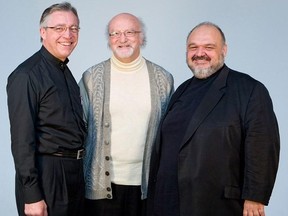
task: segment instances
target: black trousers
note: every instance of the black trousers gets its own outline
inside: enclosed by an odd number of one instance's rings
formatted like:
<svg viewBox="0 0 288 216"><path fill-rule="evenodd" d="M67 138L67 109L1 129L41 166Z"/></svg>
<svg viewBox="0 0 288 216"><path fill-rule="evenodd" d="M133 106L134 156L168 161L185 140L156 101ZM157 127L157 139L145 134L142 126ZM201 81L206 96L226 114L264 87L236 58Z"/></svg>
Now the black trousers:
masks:
<svg viewBox="0 0 288 216"><path fill-rule="evenodd" d="M90 200L88 199L85 200L85 216L142 216L146 215L146 200L141 200L141 186L134 186L118 185L112 184L112 189L113 199Z"/></svg>
<svg viewBox="0 0 288 216"><path fill-rule="evenodd" d="M48 216L83 216L85 187L84 183L83 168L83 161L69 158L58 157L54 156L42 155L37 157L37 166L39 173L39 178L40 184L42 188L44 199L48 207ZM16 175L16 198L18 211L19 215L24 216L24 204L22 187L20 187L20 183Z"/></svg>

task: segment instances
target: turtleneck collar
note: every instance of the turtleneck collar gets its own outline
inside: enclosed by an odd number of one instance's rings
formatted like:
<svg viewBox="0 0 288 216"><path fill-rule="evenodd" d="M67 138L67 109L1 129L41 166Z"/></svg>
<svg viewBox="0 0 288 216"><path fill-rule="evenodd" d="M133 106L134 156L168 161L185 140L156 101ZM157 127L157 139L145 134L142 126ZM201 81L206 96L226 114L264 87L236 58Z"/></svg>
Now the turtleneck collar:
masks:
<svg viewBox="0 0 288 216"><path fill-rule="evenodd" d="M120 61L116 58L114 54L112 54L111 61L111 67L120 72L134 72L140 70L145 64L145 59L140 55L133 61L129 63L124 63Z"/></svg>

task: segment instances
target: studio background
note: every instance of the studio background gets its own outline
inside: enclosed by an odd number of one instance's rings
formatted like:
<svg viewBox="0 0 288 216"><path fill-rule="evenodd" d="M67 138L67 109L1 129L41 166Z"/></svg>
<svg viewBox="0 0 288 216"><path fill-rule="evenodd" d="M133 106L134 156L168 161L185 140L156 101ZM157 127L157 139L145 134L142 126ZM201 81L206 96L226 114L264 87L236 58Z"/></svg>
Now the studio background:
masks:
<svg viewBox="0 0 288 216"><path fill-rule="evenodd" d="M185 43L188 32L198 23L204 21L210 21L219 25L225 33L228 46L228 55L225 62L230 68L247 73L265 84L269 91L272 98L281 133L281 151L279 169L273 193L269 205L266 209L266 216L288 215L287 204L288 182L288 151L287 147L288 135L288 117L287 113L288 101L288 62L287 58L288 42L288 0L244 0L240 1L220 0L216 1L208 0L115 0L71 0L70 3L77 8L80 19L80 36L78 45L70 57L70 61L68 65L78 82L83 72L91 66L110 57L110 53L105 35L105 29L108 22L113 16L121 12L129 12L141 18L146 25L147 35L147 44L142 53L144 57L162 66L173 74L176 88L184 81L193 75L186 65L185 54ZM0 215L17 216L14 193L14 166L11 151L6 89L8 75L22 62L40 49L39 23L40 17L44 9L58 1L44 0L0 0L1 5L0 10L0 97L0 136L1 140L0 161Z"/></svg>

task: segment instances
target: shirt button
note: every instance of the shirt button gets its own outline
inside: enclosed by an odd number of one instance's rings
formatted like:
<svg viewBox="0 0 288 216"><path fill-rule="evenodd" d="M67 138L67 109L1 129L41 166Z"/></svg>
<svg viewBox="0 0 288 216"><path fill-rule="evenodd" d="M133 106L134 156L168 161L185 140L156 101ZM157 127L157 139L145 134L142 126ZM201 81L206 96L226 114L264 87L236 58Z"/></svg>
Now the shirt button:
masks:
<svg viewBox="0 0 288 216"><path fill-rule="evenodd" d="M107 170L105 173L106 176L109 176L110 174Z"/></svg>
<svg viewBox="0 0 288 216"><path fill-rule="evenodd" d="M105 158L108 162L110 158L111 157L107 156Z"/></svg>
<svg viewBox="0 0 288 216"><path fill-rule="evenodd" d="M111 199L111 195L109 194L107 194L107 198L110 199Z"/></svg>
<svg viewBox="0 0 288 216"><path fill-rule="evenodd" d="M109 191L110 193L111 189L110 187L109 187L107 187L107 191Z"/></svg>
<svg viewBox="0 0 288 216"><path fill-rule="evenodd" d="M107 146L109 143L109 141L105 140L104 142Z"/></svg>
<svg viewBox="0 0 288 216"><path fill-rule="evenodd" d="M105 125L104 123L105 127L109 127L109 123L105 123Z"/></svg>

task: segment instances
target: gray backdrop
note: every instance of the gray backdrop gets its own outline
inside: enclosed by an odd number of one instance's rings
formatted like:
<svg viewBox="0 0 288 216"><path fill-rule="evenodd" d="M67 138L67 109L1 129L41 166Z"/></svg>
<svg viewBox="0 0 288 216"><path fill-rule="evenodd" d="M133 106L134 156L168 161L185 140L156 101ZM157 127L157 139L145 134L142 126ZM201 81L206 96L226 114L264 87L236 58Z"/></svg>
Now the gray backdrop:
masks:
<svg viewBox="0 0 288 216"><path fill-rule="evenodd" d="M288 178L287 139L288 119L286 110L288 106L287 73L288 64L287 55L288 45L287 41L288 27L287 21L288 1L284 0L244 0L240 1L222 0L215 1L209 0L128 0L72 0L71 2L78 10L81 22L81 27L79 43L70 58L69 66L78 82L85 69L105 59L109 58L110 52L107 47L107 42L104 34L106 25L110 18L119 12L129 12L141 17L146 24L148 40L147 47L142 51L145 57L161 65L174 75L176 87L191 76L191 72L187 67L185 61L185 44L186 36L193 26L203 21L212 21L219 25L227 36L228 54L226 62L229 67L249 74L266 85L273 100L276 114L278 118L281 135L281 157L279 170L274 190L269 205L266 209L267 216L288 215L286 198L288 191ZM7 76L14 70L16 66L30 56L40 48L39 33L39 19L44 9L58 1L44 0L0 0L1 4L0 11L0 19L1 23L0 30L0 118L1 147L0 154L0 215L6 215L13 216L17 215L14 194L14 168L10 145L9 125L6 101L6 90Z"/></svg>

